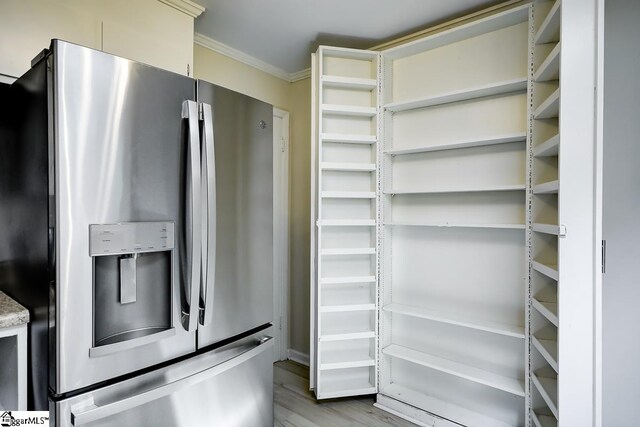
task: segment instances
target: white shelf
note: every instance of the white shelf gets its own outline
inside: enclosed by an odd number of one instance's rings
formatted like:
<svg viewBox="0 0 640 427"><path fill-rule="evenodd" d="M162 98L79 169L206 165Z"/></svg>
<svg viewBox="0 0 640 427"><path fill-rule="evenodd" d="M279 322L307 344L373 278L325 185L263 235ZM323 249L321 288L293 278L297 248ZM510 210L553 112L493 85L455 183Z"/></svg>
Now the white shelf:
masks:
<svg viewBox="0 0 640 427"><path fill-rule="evenodd" d="M537 414L536 413L532 411L532 419L534 423L535 427L557 427L557 420L552 416Z"/></svg>
<svg viewBox="0 0 640 427"><path fill-rule="evenodd" d="M377 252L375 248L339 248L335 249L321 249L321 255L328 256L355 255L373 255Z"/></svg>
<svg viewBox="0 0 640 427"><path fill-rule="evenodd" d="M377 225L375 220L319 220L317 224L320 226L366 226L368 227Z"/></svg>
<svg viewBox="0 0 640 427"><path fill-rule="evenodd" d="M532 297L532 304L535 309L542 315L546 318L554 325L558 327L559 322L558 321L558 310L557 303L546 302L542 302Z"/></svg>
<svg viewBox="0 0 640 427"><path fill-rule="evenodd" d="M339 88L361 90L371 90L377 88L377 81L374 79L359 78L338 76L330 75L325 75L320 78L324 87L333 88Z"/></svg>
<svg viewBox="0 0 640 427"><path fill-rule="evenodd" d="M376 171L376 165L372 163L369 164L365 163L333 163L325 162L321 164L321 169L328 171L341 171L364 172Z"/></svg>
<svg viewBox="0 0 640 427"><path fill-rule="evenodd" d="M429 320L468 328L521 339L525 338L524 328L523 327L465 317L455 313L448 313L431 309L399 304L391 304L384 307L383 310L390 313L425 319Z"/></svg>
<svg viewBox="0 0 640 427"><path fill-rule="evenodd" d="M559 180L551 181L535 185L534 185L532 190L534 194L557 194L559 190Z"/></svg>
<svg viewBox="0 0 640 427"><path fill-rule="evenodd" d="M518 133L516 134L499 136L476 140L459 142L455 143L435 145L426 147L421 147L406 149L389 150L384 153L392 156L442 151L449 150L470 148L496 145L517 142L524 142L526 139L526 133Z"/></svg>
<svg viewBox="0 0 640 427"><path fill-rule="evenodd" d="M559 152L559 148L560 138L558 133L541 144L533 148L533 157L546 157L557 156Z"/></svg>
<svg viewBox="0 0 640 427"><path fill-rule="evenodd" d="M359 331L357 332L331 333L322 334L318 340L322 342L334 341L353 340L369 338L375 338L375 331Z"/></svg>
<svg viewBox="0 0 640 427"><path fill-rule="evenodd" d="M542 24L540 26L535 36L534 40L535 44L544 44L559 41L560 35L560 10L561 2L560 0L556 0L555 4L551 8Z"/></svg>
<svg viewBox="0 0 640 427"><path fill-rule="evenodd" d="M343 312L366 311L372 311L376 309L375 304L352 304L348 305L342 305L320 306L320 313L339 312Z"/></svg>
<svg viewBox="0 0 640 427"><path fill-rule="evenodd" d="M542 377L538 377L535 373L531 373L531 378L536 388L549 408L556 418L558 418L557 399L557 380L549 378Z"/></svg>
<svg viewBox="0 0 640 427"><path fill-rule="evenodd" d="M336 143L357 144L375 144L377 141L377 137L374 135L345 134L344 134L324 133L320 135L320 139L324 142Z"/></svg>
<svg viewBox="0 0 640 427"><path fill-rule="evenodd" d="M321 191L321 198L334 198L357 199L376 199L376 192L364 192L342 191Z"/></svg>
<svg viewBox="0 0 640 427"><path fill-rule="evenodd" d="M524 91L527 89L527 78L510 80L458 91L451 92L439 95L406 101L387 104L384 107L387 111L398 112L447 104L455 102L472 100L485 97Z"/></svg>
<svg viewBox="0 0 640 427"><path fill-rule="evenodd" d="M464 193L487 192L521 191L526 189L525 185L506 185L504 186L500 186L481 188L470 188L448 189L416 190L399 190L385 191L384 194L393 195L401 195L424 194L432 194L455 193Z"/></svg>
<svg viewBox="0 0 640 427"><path fill-rule="evenodd" d="M436 370L509 393L519 396L525 396L524 387L523 383L516 379L510 378L464 364L439 357L394 344L383 349L383 354L407 361Z"/></svg>
<svg viewBox="0 0 640 427"><path fill-rule="evenodd" d="M545 264L534 260L532 263L532 268L542 274L558 282L559 277L558 270L556 265Z"/></svg>
<svg viewBox="0 0 640 427"><path fill-rule="evenodd" d="M462 425L502 427L511 427L509 425L487 416L457 405L448 401L444 401L424 393L418 392L409 388L402 386L397 383L393 383L381 386L380 393L384 395L434 414L438 414L443 417L451 419Z"/></svg>
<svg viewBox="0 0 640 427"><path fill-rule="evenodd" d="M557 118L559 115L560 93L560 88L558 88L546 99L541 104L534 112L534 119L540 119Z"/></svg>
<svg viewBox="0 0 640 427"><path fill-rule="evenodd" d="M561 45L559 41L556 46L552 50L545 59L540 65L534 74L534 80L537 82L542 82L554 80L559 80L560 62L560 53Z"/></svg>
<svg viewBox="0 0 640 427"><path fill-rule="evenodd" d="M345 369L363 367L375 366L375 360L371 359L366 359L362 360L348 361L343 362L321 363L320 366L320 370L326 370Z"/></svg>
<svg viewBox="0 0 640 427"><path fill-rule="evenodd" d="M375 276L359 276L355 277L340 277L320 278L320 285L338 284L359 283L371 283L376 281Z"/></svg>
<svg viewBox="0 0 640 427"><path fill-rule="evenodd" d="M322 45L324 46L320 46L323 56L328 57L351 59L367 61L370 62L376 59L379 53L375 51L370 51L358 49L338 47L332 46L326 46Z"/></svg>
<svg viewBox="0 0 640 427"><path fill-rule="evenodd" d="M391 222L389 223L385 223L386 226L400 226L423 227L452 228L476 228L499 229L505 229L525 230L525 224L494 224L486 223L488 224L476 223L449 223L445 222L441 223L428 223L406 222Z"/></svg>
<svg viewBox="0 0 640 427"><path fill-rule="evenodd" d="M557 345L557 341L553 340L539 339L532 335L531 339L534 347L536 348L549 364L557 373L558 371L557 352L558 354Z"/></svg>
<svg viewBox="0 0 640 427"><path fill-rule="evenodd" d="M553 235L559 235L559 227L560 226L551 224L533 223L532 226L532 230L536 232L541 233Z"/></svg>
<svg viewBox="0 0 640 427"><path fill-rule="evenodd" d="M324 114L337 115L349 116L362 117L374 117L378 110L374 107L364 107L356 106L344 105L322 104L322 111Z"/></svg>

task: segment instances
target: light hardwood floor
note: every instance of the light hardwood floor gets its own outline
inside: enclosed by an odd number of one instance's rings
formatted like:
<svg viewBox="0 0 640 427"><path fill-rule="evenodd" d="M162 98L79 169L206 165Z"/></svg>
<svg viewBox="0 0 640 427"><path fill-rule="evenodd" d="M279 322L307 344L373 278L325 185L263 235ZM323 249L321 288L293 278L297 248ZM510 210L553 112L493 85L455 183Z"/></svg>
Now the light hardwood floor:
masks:
<svg viewBox="0 0 640 427"><path fill-rule="evenodd" d="M385 427L389 426L406 427L415 427L415 425L407 421L374 407L374 397L364 397L344 399L332 399L328 401L318 402L309 390L309 368L291 361L285 361L274 364L274 387L275 415L274 426L279 427L354 427L358 426L369 427Z"/></svg>

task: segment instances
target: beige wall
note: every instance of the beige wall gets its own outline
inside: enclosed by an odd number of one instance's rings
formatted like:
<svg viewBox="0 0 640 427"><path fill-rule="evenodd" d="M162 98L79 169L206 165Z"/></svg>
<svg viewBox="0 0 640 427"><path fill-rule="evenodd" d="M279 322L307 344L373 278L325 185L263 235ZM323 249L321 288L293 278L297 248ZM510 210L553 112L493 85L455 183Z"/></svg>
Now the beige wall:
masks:
<svg viewBox="0 0 640 427"><path fill-rule="evenodd" d="M44 48L49 47L51 38L58 38L150 64L162 68L183 74L187 74L187 67L193 68L193 40L194 18L156 0L0 0L0 74L18 77L29 69L31 59Z"/></svg>
<svg viewBox="0 0 640 427"><path fill-rule="evenodd" d="M289 348L305 354L309 354L309 242L310 206L309 194L310 182L310 78L293 83L288 82L204 47L196 45L194 49L194 76L210 82L248 95L269 103L290 113L290 123L289 182L290 186L289 231L290 263Z"/></svg>

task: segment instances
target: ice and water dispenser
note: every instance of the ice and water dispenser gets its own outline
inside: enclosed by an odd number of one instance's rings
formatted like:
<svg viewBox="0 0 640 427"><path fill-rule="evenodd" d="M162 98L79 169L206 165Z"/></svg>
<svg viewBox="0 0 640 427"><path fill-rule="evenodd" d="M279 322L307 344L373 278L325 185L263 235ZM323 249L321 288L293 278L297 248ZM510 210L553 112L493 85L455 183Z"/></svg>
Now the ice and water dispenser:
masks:
<svg viewBox="0 0 640 427"><path fill-rule="evenodd" d="M93 346L90 350L90 357L97 357L145 344L175 334L172 323L172 306L174 239L174 222L130 222L126 223L94 225L90 225L90 253L93 265Z"/></svg>

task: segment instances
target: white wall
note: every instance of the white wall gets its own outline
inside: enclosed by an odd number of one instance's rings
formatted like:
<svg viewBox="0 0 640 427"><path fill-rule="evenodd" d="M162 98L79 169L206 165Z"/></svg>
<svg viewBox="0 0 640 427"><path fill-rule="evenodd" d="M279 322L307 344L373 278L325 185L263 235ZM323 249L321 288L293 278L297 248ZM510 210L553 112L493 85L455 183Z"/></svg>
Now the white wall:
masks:
<svg viewBox="0 0 640 427"><path fill-rule="evenodd" d="M604 98L604 177L603 238L607 241L606 272L603 276L602 374L603 378L603 426L625 427L638 425L637 407L640 400L640 313L637 306L640 299L640 222L640 79L640 3L636 0L605 0Z"/></svg>
<svg viewBox="0 0 640 427"><path fill-rule="evenodd" d="M17 77L29 69L31 59L44 48L49 48L51 38L58 38L104 51L183 74L187 74L187 67L193 69L193 37L194 19L190 16L156 0L55 0L1 0L0 7L0 74Z"/></svg>

